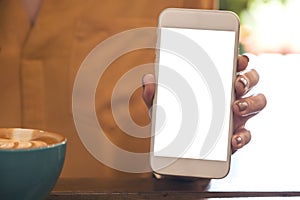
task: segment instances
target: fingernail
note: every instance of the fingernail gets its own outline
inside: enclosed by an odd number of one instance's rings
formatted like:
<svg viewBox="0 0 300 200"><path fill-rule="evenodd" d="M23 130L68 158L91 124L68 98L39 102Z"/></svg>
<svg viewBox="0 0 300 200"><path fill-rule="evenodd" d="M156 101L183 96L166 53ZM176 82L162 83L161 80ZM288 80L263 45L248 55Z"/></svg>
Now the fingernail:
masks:
<svg viewBox="0 0 300 200"><path fill-rule="evenodd" d="M239 135L237 138L236 136L236 140L235 138L237 145L241 145L242 143L242 139Z"/></svg>
<svg viewBox="0 0 300 200"><path fill-rule="evenodd" d="M248 106L247 102L240 102L238 103L239 111L245 111L248 107Z"/></svg>

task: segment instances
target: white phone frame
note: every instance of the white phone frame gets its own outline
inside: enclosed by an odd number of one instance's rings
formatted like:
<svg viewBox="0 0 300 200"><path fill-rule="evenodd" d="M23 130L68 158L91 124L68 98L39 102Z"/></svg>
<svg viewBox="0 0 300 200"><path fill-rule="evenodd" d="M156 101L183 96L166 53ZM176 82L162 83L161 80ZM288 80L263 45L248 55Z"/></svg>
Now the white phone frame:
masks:
<svg viewBox="0 0 300 200"><path fill-rule="evenodd" d="M174 8L168 8L161 13L159 18L158 33L158 46L159 48L159 30L161 27L176 28L188 28L210 30L235 31L236 38L235 36L234 54L234 65L236 65L238 55L239 31L240 24L237 15L229 11L209 10L188 9ZM154 148L154 137L152 137L151 142L150 161L150 165L153 171L154 172L161 175L171 175L187 177L216 178L224 178L228 173L230 168L231 148L231 137L233 130L233 114L231 111L230 122L230 128L228 140L227 157L227 161L219 161L195 159L177 158L154 156L153 150ZM234 84L235 70L236 66L232 66L233 70L231 102L234 102ZM155 117L156 113L154 109L152 112L152 119L151 134L155 129ZM168 163L173 163L162 168L161 166ZM154 105L156 101L156 98L154 98ZM157 61L159 59L157 55ZM158 47L157 51L159 51Z"/></svg>

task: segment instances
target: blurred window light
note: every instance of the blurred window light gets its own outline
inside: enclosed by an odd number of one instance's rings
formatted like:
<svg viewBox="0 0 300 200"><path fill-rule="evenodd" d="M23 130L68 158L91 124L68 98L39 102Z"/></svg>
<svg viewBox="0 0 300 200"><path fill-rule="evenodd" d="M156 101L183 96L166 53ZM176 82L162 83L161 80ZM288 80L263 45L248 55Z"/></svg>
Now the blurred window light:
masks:
<svg viewBox="0 0 300 200"><path fill-rule="evenodd" d="M231 10L237 13L241 20L241 37L240 41L245 52L257 54L264 53L279 53L283 54L296 53L300 53L300 26L297 24L300 19L300 0L224 0L220 0L220 8Z"/></svg>

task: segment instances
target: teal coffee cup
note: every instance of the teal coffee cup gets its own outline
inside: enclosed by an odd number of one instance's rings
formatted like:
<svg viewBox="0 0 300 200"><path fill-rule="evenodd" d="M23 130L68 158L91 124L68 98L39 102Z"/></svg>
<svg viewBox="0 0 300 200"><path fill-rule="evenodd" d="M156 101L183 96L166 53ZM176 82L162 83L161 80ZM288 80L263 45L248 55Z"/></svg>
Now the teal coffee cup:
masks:
<svg viewBox="0 0 300 200"><path fill-rule="evenodd" d="M61 172L65 160L66 144L66 138L59 134L45 131L29 129L11 128L0 128L0 200L42 200L46 198L53 188Z"/></svg>

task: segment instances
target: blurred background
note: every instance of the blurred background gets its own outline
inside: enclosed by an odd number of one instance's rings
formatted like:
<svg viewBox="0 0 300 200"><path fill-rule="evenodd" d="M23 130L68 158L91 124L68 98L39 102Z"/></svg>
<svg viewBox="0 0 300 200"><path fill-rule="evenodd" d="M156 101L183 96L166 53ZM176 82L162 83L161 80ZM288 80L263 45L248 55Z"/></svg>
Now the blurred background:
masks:
<svg viewBox="0 0 300 200"><path fill-rule="evenodd" d="M219 0L219 8L233 11L239 15L241 22L241 36L240 41L243 48L241 48L242 51L256 54L263 53L278 53L283 54L296 53L300 53L300 42L299 38L300 32L300 26L297 25L300 18L300 11L299 13L300 4L300 0Z"/></svg>

